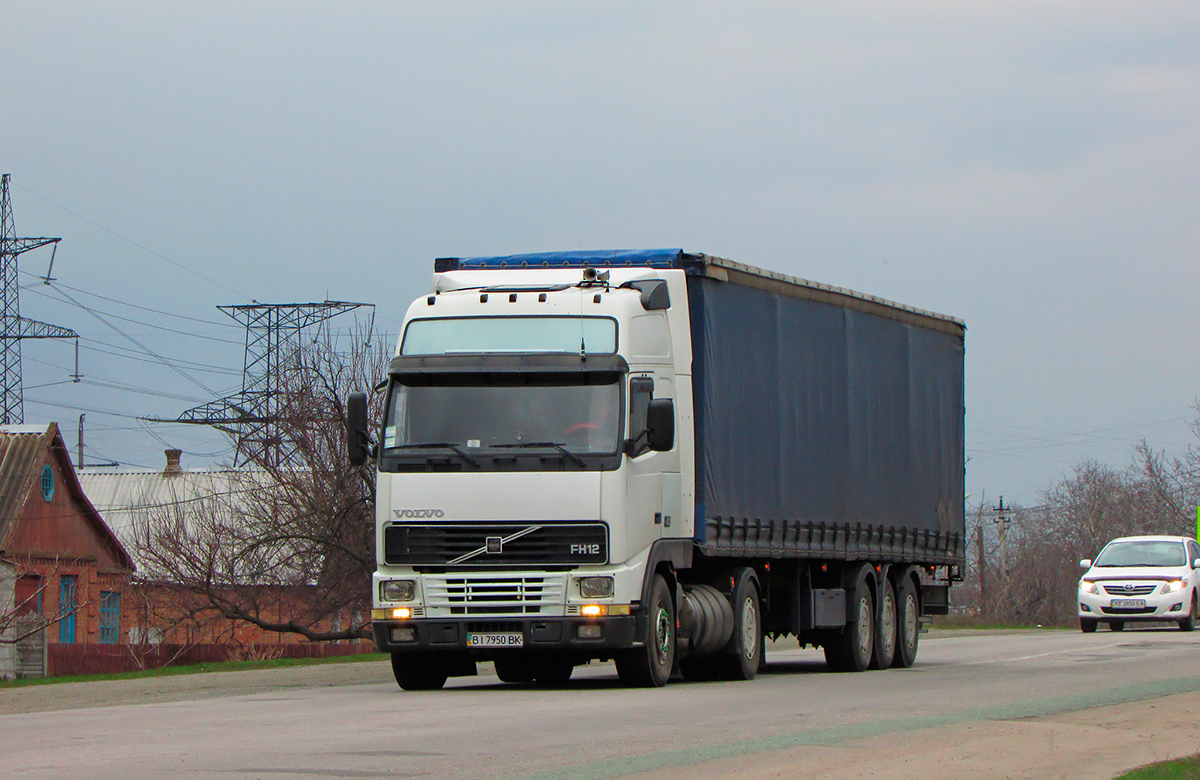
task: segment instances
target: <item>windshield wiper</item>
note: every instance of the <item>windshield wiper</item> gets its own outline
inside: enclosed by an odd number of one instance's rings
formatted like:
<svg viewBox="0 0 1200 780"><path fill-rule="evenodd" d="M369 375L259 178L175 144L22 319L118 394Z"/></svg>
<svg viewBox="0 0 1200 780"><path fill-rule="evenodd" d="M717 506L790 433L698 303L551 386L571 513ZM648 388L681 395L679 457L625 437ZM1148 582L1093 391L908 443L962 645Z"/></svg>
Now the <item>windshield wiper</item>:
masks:
<svg viewBox="0 0 1200 780"><path fill-rule="evenodd" d="M548 447L553 448L576 464L582 468L586 468L586 462L576 454L565 448L562 444L547 441L545 442L520 442L505 444L493 444L488 446L500 448L525 448Z"/></svg>
<svg viewBox="0 0 1200 780"><path fill-rule="evenodd" d="M465 451L455 443L447 442L412 442L393 446L386 449L406 449L429 448L442 448L451 450L476 468L482 467L480 461Z"/></svg>

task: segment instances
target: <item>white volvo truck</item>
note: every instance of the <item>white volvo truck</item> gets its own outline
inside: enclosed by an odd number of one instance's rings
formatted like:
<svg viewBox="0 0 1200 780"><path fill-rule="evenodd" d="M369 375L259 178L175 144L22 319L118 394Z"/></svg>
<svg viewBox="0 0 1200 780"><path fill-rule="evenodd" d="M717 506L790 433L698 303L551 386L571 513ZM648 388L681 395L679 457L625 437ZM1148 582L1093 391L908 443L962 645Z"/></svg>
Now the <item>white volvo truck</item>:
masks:
<svg viewBox="0 0 1200 780"><path fill-rule="evenodd" d="M432 292L410 305L387 381L383 420L368 421L364 394L349 399L348 443L352 463L376 462L377 571L372 585L374 638L404 689L439 689L449 676L474 674L477 661L492 660L502 681L560 684L589 659L612 659L623 684L663 686L676 670L688 679L750 679L762 663L765 637L795 636L801 645L821 646L831 667L849 671L912 665L922 621L947 609L949 584L960 578L964 558L963 324L957 319L706 255L671 250L554 253L436 260Z"/></svg>

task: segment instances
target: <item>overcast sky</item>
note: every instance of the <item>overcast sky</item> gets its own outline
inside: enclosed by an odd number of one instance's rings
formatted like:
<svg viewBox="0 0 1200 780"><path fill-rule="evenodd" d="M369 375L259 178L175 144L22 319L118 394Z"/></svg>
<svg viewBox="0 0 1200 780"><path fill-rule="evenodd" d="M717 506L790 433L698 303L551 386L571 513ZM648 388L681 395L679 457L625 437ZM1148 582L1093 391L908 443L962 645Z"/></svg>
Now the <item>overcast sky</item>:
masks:
<svg viewBox="0 0 1200 780"><path fill-rule="evenodd" d="M1124 467L1139 437L1172 451L1188 443L1200 381L1200 42L1200 4L1190 2L1029 1L806 3L595 2L347 3L101 3L0 1L0 170L10 173L18 236L62 236L51 285L44 285L49 249L22 255L22 315L80 331L82 383L72 384L73 344L24 341L25 421L58 420L73 450L79 413L87 413L87 459L158 467L166 444L185 449L185 466L228 460L227 443L209 430L137 422L136 416L169 416L240 388L244 333L216 305L337 299L377 303L378 324L394 333L408 301L427 291L433 258L565 249L683 247L959 316L967 322L967 491L1029 504L1084 456Z"/></svg>

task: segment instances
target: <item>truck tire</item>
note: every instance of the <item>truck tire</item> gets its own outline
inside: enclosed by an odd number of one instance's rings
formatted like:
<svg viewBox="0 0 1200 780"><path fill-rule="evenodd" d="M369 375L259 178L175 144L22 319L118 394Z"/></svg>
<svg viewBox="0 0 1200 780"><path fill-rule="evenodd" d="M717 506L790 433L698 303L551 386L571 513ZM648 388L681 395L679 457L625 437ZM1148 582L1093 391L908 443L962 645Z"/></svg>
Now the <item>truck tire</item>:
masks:
<svg viewBox="0 0 1200 780"><path fill-rule="evenodd" d="M512 657L503 657L495 659L494 664L497 677L504 683L525 683L534 682L536 671L534 666L527 657L514 656Z"/></svg>
<svg viewBox="0 0 1200 780"><path fill-rule="evenodd" d="M880 586L876 617L874 645L870 669L887 669L892 665L897 643L897 610L895 593L892 583L885 578Z"/></svg>
<svg viewBox="0 0 1200 780"><path fill-rule="evenodd" d="M824 646L825 656L830 668L839 671L861 672L868 668L872 660L875 637L874 625L875 603L867 583L865 573L870 569L865 569L858 579L853 590L848 595L848 613L854 616L853 620L848 622L840 634Z"/></svg>
<svg viewBox="0 0 1200 780"><path fill-rule="evenodd" d="M892 665L899 668L910 668L914 663L917 655L920 629L920 608L916 589L911 577L903 576L900 581L897 593L897 635L895 652Z"/></svg>
<svg viewBox="0 0 1200 780"><path fill-rule="evenodd" d="M727 653L717 657L722 677L729 680L750 680L756 676L762 660L762 638L763 622L758 588L748 569L736 575L737 582L732 601L734 624Z"/></svg>
<svg viewBox="0 0 1200 780"><path fill-rule="evenodd" d="M446 664L440 659L432 654L420 653L391 653L391 662L393 673L397 683L403 690L438 690L443 687L449 675Z"/></svg>
<svg viewBox="0 0 1200 780"><path fill-rule="evenodd" d="M571 678L575 665L568 660L556 659L544 659L533 676L537 684L544 687L556 687L565 685Z"/></svg>
<svg viewBox="0 0 1200 780"><path fill-rule="evenodd" d="M621 683L629 687L661 687L668 681L674 665L676 636L675 610L666 582L661 575L655 574L649 591L647 636L644 646L621 651L614 659Z"/></svg>

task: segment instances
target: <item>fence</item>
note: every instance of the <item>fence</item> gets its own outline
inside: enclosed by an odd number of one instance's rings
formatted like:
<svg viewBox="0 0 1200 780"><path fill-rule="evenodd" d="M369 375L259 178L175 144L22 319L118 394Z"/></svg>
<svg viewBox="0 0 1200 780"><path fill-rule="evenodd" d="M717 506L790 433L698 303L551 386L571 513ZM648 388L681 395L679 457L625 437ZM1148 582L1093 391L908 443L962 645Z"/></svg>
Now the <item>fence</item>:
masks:
<svg viewBox="0 0 1200 780"><path fill-rule="evenodd" d="M374 644L369 641L329 643L253 644L194 644L190 645L168 644L129 645L121 644L48 644L46 676L80 676L118 673L172 666L180 666L240 660L259 660L283 658L324 658L365 654L377 652Z"/></svg>

